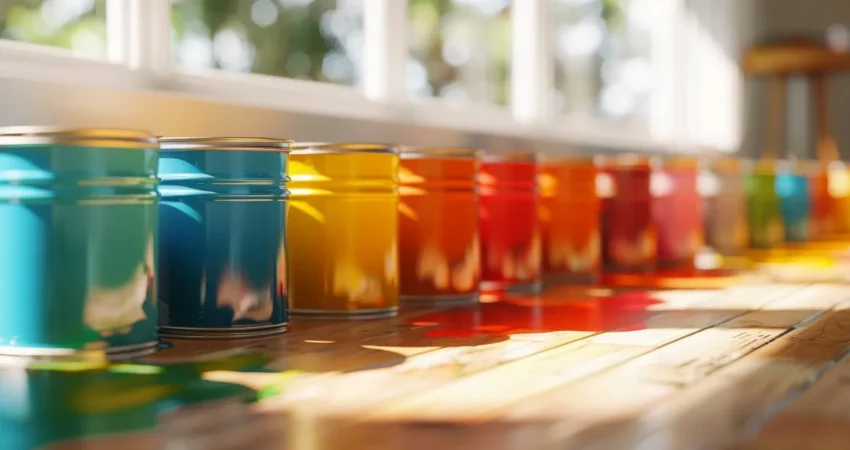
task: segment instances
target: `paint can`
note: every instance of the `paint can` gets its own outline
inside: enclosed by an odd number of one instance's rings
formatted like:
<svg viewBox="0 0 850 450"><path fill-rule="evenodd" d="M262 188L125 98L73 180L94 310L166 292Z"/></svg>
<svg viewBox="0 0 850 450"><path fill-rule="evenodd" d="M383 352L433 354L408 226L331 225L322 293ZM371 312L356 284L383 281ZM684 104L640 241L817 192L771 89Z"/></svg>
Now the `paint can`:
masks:
<svg viewBox="0 0 850 450"><path fill-rule="evenodd" d="M593 282L598 278L601 262L600 200L596 188L598 171L593 157L574 155L541 155L540 166L540 198L539 219L541 224L543 277L546 283L582 282Z"/></svg>
<svg viewBox="0 0 850 450"><path fill-rule="evenodd" d="M658 158L658 169L652 173L651 190L653 194L652 215L657 234L657 263L662 266L693 266L697 254L704 246L703 218L702 203L697 187L698 169L698 162L697 158L681 157Z"/></svg>
<svg viewBox="0 0 850 450"><path fill-rule="evenodd" d="M161 139L160 185L160 264L159 293L161 317L159 330L162 337L201 339L222 339L259 337L285 332L288 321L287 250L285 228L289 195L287 173L289 141L277 139L222 137L170 137Z"/></svg>
<svg viewBox="0 0 850 450"><path fill-rule="evenodd" d="M341 317L356 318L396 315L399 302L398 223L398 178L399 158L398 149L393 145L344 143L296 143L291 154L292 200L287 230L292 239L290 246L290 309L293 314L316 317Z"/></svg>
<svg viewBox="0 0 850 450"><path fill-rule="evenodd" d="M748 198L747 210L750 235L750 247L757 249L768 249L773 248L781 242L784 236L784 231L779 198L776 191L776 176L775 163L768 160L760 160L748 165L745 171L745 186Z"/></svg>
<svg viewBox="0 0 850 450"><path fill-rule="evenodd" d="M709 247L721 255L732 256L744 254L749 245L749 235L747 209L747 199L742 171L743 162L737 159L729 158L720 158L709 161L707 170L700 174L700 188L704 199L705 211L705 224L706 242Z"/></svg>
<svg viewBox="0 0 850 450"><path fill-rule="evenodd" d="M652 174L654 170L651 158L641 155L626 154L601 159L600 164L603 174L600 178L600 195L603 199L602 208L603 264L606 269L617 271L644 271L653 269L657 261L657 233L652 214L652 194L650 189Z"/></svg>
<svg viewBox="0 0 850 450"><path fill-rule="evenodd" d="M777 168L776 192L780 200L780 209L783 223L785 242L809 242L812 237L812 199L810 193L811 164L804 161L781 161Z"/></svg>
<svg viewBox="0 0 850 450"><path fill-rule="evenodd" d="M490 151L482 154L481 168L479 178L480 197L479 210L479 219L481 246L482 291L493 292L535 292L542 289L542 263L540 223L538 218L539 194L538 167L536 154L527 152Z"/></svg>
<svg viewBox="0 0 850 450"><path fill-rule="evenodd" d="M480 277L480 246L478 228L478 191L477 180L479 164L477 151L472 149L411 149L402 149L399 176L400 187L399 220L400 299L405 303L434 303L443 304L474 303L478 301Z"/></svg>
<svg viewBox="0 0 850 450"><path fill-rule="evenodd" d="M810 170L809 179L809 185L811 212L811 238L818 239L830 236L835 233L833 225L833 214L832 209L833 205L829 193L829 165L816 161L811 161L808 165Z"/></svg>
<svg viewBox="0 0 850 450"><path fill-rule="evenodd" d="M831 229L835 235L847 237L850 233L850 170L844 162L834 161L828 164L828 194L830 203Z"/></svg>
<svg viewBox="0 0 850 450"><path fill-rule="evenodd" d="M59 358L101 359L137 356L152 352L157 344L156 329L157 313L155 292L157 231L157 177L158 143L154 135L147 132L115 129L84 129L68 130L33 127L0 128L0 281L5 299L0 302L0 355Z"/></svg>

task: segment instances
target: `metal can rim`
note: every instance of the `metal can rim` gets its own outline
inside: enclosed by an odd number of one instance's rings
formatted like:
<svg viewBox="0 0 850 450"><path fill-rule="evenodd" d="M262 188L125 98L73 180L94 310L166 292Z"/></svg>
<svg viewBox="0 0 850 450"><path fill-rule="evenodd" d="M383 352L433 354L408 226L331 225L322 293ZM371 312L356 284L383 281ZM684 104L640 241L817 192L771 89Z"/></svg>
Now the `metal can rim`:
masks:
<svg viewBox="0 0 850 450"><path fill-rule="evenodd" d="M296 142L291 145L292 154L300 155L307 154L335 154L364 153L399 154L399 150L398 145L377 143L345 143L323 142Z"/></svg>
<svg viewBox="0 0 850 450"><path fill-rule="evenodd" d="M250 151L273 152L289 152L292 147L293 141L283 139L254 137L159 137L161 151L173 151L196 150L204 151L206 150L213 151Z"/></svg>
<svg viewBox="0 0 850 450"><path fill-rule="evenodd" d="M653 161L657 161L658 156L635 153L620 153L616 154L597 155L597 164L601 167L612 167L635 166L648 166L653 165Z"/></svg>
<svg viewBox="0 0 850 450"><path fill-rule="evenodd" d="M506 162L521 162L536 163L538 160L538 156L536 152L528 151L492 150L486 150L481 152L480 157L483 162L493 163Z"/></svg>
<svg viewBox="0 0 850 450"><path fill-rule="evenodd" d="M0 147L38 145L54 145L85 146L113 148L158 149L159 143L156 136L152 133L142 130L118 128L70 128L43 126L16 126L0 128Z"/></svg>
<svg viewBox="0 0 850 450"><path fill-rule="evenodd" d="M459 159L478 159L481 151L473 148L453 147L440 147L428 148L402 147L400 151L400 155L402 159L440 159L444 158Z"/></svg>
<svg viewBox="0 0 850 450"><path fill-rule="evenodd" d="M597 160L595 155L575 153L568 152L564 153L540 152L538 155L538 161L544 163L562 163L566 162L587 163L596 164Z"/></svg>

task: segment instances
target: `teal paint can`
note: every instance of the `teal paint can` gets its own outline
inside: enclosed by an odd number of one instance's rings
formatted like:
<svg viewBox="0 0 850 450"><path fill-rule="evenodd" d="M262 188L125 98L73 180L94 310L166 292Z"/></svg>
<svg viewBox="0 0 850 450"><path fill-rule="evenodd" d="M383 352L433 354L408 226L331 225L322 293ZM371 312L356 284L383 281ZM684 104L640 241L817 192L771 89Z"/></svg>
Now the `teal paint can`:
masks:
<svg viewBox="0 0 850 450"><path fill-rule="evenodd" d="M101 359L136 356L152 352L157 345L156 324L157 179L158 143L154 135L140 131L109 129L66 130L29 127L0 128L0 324L0 356Z"/></svg>
<svg viewBox="0 0 850 450"><path fill-rule="evenodd" d="M287 252L285 230L289 192L287 188L290 141L260 138L176 138L161 138L160 184L160 259L161 275L159 279L160 336L172 338L241 338L265 336L285 332L288 319Z"/></svg>

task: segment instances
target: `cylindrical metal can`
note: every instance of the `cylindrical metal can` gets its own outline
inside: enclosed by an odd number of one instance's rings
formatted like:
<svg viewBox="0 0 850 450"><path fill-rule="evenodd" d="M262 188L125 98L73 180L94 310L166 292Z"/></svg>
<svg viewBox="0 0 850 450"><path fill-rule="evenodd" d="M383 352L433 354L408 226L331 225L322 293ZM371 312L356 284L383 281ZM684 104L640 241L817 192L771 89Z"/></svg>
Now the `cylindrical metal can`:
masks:
<svg viewBox="0 0 850 450"><path fill-rule="evenodd" d="M809 188L811 199L811 237L816 239L832 235L835 231L833 225L833 214L832 210L833 204L830 198L829 191L829 172L828 165L817 161L809 163L811 170L809 177Z"/></svg>
<svg viewBox="0 0 850 450"><path fill-rule="evenodd" d="M397 148L391 145L371 144L297 143L291 155L292 198L288 228L292 240L290 244L290 307L293 314L320 316L369 317L397 314L399 301L398 218L398 179L399 157Z"/></svg>
<svg viewBox="0 0 850 450"><path fill-rule="evenodd" d="M153 351L157 345L156 330L157 313L155 292L157 229L157 180L158 143L152 134L139 131L104 129L65 130L41 128L15 127L0 129L0 283L4 298L0 303L0 355L93 358L133 356Z"/></svg>
<svg viewBox="0 0 850 450"><path fill-rule="evenodd" d="M285 227L289 194L287 187L287 159L290 142L278 139L219 137L170 137L161 139L162 154L159 172L161 180L160 229L160 335L166 337L191 338L235 338L264 336L284 332L288 323L287 304L287 252Z"/></svg>
<svg viewBox="0 0 850 450"><path fill-rule="evenodd" d="M807 242L811 240L811 203L809 179L810 175L809 167L803 162L793 161L784 161L779 165L776 180L776 192L779 197L784 230L785 240L789 242Z"/></svg>
<svg viewBox="0 0 850 450"><path fill-rule="evenodd" d="M555 283L576 281L585 282L592 282L598 277L601 261L600 200L596 192L597 167L592 157L575 155L569 156L541 155L540 168L540 198L539 219L541 224L542 242L542 262L544 282Z"/></svg>
<svg viewBox="0 0 850 450"><path fill-rule="evenodd" d="M603 265L612 270L644 271L653 269L657 260L657 233L652 214L652 202L651 181L653 169L650 158L642 155L622 155L603 159L599 162L603 172L600 178L600 195L603 199L602 207Z"/></svg>
<svg viewBox="0 0 850 450"><path fill-rule="evenodd" d="M782 241L784 234L779 198L776 192L776 178L775 163L763 160L752 163L746 171L745 182L748 198L748 211L750 235L750 247L760 249L771 249Z"/></svg>
<svg viewBox="0 0 850 450"><path fill-rule="evenodd" d="M659 265L693 265L697 253L702 249L704 242L702 202L697 188L698 162L697 158L677 157L659 159L659 170L654 171L652 176L653 206L652 216L657 233L657 258Z"/></svg>
<svg viewBox="0 0 850 450"><path fill-rule="evenodd" d="M480 196L479 211L481 250L482 291L493 292L528 292L539 291L542 287L542 264L540 224L538 218L539 194L538 166L535 154L526 152L487 152L482 154L481 168L479 178Z"/></svg>
<svg viewBox="0 0 850 450"><path fill-rule="evenodd" d="M830 203L831 225L831 231L837 235L846 237L850 232L850 170L844 162L834 161L828 164L828 194Z"/></svg>
<svg viewBox="0 0 850 450"><path fill-rule="evenodd" d="M706 212L705 217L706 239L708 246L721 255L742 255L749 246L749 233L747 217L747 199L740 160L729 158L712 160L708 164L710 169L700 175Z"/></svg>
<svg viewBox="0 0 850 450"><path fill-rule="evenodd" d="M473 303L478 301L480 277L480 248L478 228L478 193L477 180L479 165L477 151L472 149L406 149L401 152L399 218L400 295L403 302Z"/></svg>

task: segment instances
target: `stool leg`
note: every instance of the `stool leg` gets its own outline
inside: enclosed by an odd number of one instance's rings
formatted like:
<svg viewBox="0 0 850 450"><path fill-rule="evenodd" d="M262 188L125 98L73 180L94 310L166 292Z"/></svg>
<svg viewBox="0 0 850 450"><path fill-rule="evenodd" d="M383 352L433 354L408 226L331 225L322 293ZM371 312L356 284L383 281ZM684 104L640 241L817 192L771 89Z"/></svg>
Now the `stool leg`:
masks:
<svg viewBox="0 0 850 450"><path fill-rule="evenodd" d="M766 124L766 131L762 159L776 160L784 151L786 111L787 105L787 78L783 73L770 78L768 94L768 114Z"/></svg>
<svg viewBox="0 0 850 450"><path fill-rule="evenodd" d="M831 132L831 127L829 121L829 104L827 80L823 74L816 74L811 79L812 92L814 103L814 118L817 136L817 157L821 162L826 163L840 159L838 147L834 137Z"/></svg>

